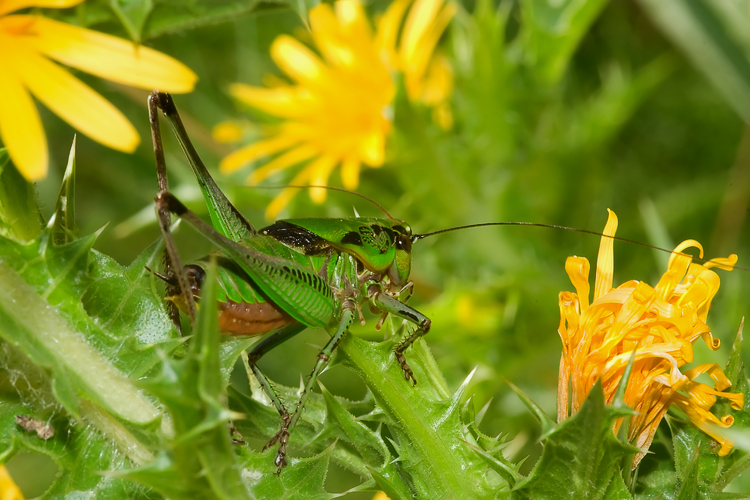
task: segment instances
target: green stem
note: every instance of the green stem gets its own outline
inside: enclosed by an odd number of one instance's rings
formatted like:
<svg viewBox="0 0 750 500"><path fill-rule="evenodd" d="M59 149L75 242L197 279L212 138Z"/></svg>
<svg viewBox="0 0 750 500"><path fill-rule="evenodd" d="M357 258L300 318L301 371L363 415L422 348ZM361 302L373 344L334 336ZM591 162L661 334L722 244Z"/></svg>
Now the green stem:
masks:
<svg viewBox="0 0 750 500"><path fill-rule="evenodd" d="M407 443L399 443L400 448L410 447L408 459L413 463L419 463L419 467L409 467L408 471L418 483L431 490L418 492L417 496L434 499L447 498L484 498L482 481L475 477L471 456L458 424L446 430L443 425L447 419L456 414L455 402L451 402L444 380L424 342L418 342L406 352L419 384L415 387L405 380L392 352L393 346L392 342L372 343L350 335L342 341L340 349L347 359L345 363L359 373L385 413L406 437Z"/></svg>

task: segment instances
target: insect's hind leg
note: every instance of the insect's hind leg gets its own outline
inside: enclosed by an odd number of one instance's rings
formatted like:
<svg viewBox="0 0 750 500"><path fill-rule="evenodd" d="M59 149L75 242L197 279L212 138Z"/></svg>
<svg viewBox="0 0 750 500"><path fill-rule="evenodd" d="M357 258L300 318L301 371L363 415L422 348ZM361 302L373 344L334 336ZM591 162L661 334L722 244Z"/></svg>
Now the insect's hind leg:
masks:
<svg viewBox="0 0 750 500"><path fill-rule="evenodd" d="M253 350L248 355L248 364L254 375L265 393L270 399L275 408L278 412L282 421L281 429L284 430L288 429L291 421L291 415L282 400L273 388L270 382L257 364L260 359L268 352L292 337L304 330L306 326L300 323L294 323L279 330L270 335L254 346ZM288 440L288 430L285 434L280 430L263 448L263 452L280 440L285 452L286 441Z"/></svg>
<svg viewBox="0 0 750 500"><path fill-rule="evenodd" d="M156 208L157 218L165 243L165 247L163 259L164 263L164 273L166 277L166 296L174 296L181 295L183 300L187 307L191 322L195 320L195 303L171 233L171 216L168 206L157 201ZM168 192L168 182L164 152L159 120L159 96L157 92L152 92L148 99L149 119L151 128L152 140L155 156L159 194ZM179 311L174 302L168 300L167 307L168 315L177 329L181 334Z"/></svg>
<svg viewBox="0 0 750 500"><path fill-rule="evenodd" d="M376 307L386 312L407 320L417 325L416 330L411 333L400 343L394 348L394 353L407 381L411 380L416 386L417 380L407 362L404 353L415 341L429 332L431 325L431 320L421 313L396 299L382 292L379 288L369 293L372 304Z"/></svg>
<svg viewBox="0 0 750 500"><path fill-rule="evenodd" d="M347 331L354 318L356 307L353 301L347 299L344 303L341 319L336 331L323 348L318 355L316 363L311 373L306 382L302 393L298 402L294 413L289 421L282 419L282 426L275 438L280 444L275 463L277 467L277 473L280 473L282 468L287 465L286 458L286 446L288 442L290 434L301 416L304 407L310 393L318 377L327 364L331 355L336 348Z"/></svg>

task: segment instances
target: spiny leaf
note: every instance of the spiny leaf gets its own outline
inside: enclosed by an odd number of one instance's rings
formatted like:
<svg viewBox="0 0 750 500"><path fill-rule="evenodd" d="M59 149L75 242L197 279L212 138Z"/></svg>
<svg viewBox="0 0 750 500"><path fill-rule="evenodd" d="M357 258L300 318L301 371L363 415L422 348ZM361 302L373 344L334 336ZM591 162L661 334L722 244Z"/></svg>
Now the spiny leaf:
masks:
<svg viewBox="0 0 750 500"><path fill-rule="evenodd" d="M76 387L72 391L84 393L124 419L140 424L145 424L157 418L160 413L137 389L90 344L83 340L67 321L57 313L25 282L4 262L0 261L0 280L4 284L0 291L0 336L20 350L34 363L51 371L55 381ZM71 401L61 401L71 413L78 414L79 405Z"/></svg>
<svg viewBox="0 0 750 500"><path fill-rule="evenodd" d="M583 405L577 413L559 424L547 435L542 456L527 479L515 487L515 491L530 498L567 498L586 499L631 498L622 479L619 465L623 456L632 451L630 447L619 442L614 435L612 425L619 414L617 410L605 405L601 383L597 382L591 390Z"/></svg>
<svg viewBox="0 0 750 500"><path fill-rule="evenodd" d="M49 222L53 242L57 245L68 243L78 239L78 231L75 222L75 155L76 139L74 138L71 148L67 165L60 188L57 199L54 213Z"/></svg>
<svg viewBox="0 0 750 500"><path fill-rule="evenodd" d="M240 459L243 467L243 476L253 494L259 498L263 498L283 500L325 500L338 496L326 492L324 485L330 458L334 445L331 445L318 455L308 458L298 459L292 458L290 463L280 475L275 474L277 468L274 464L275 450L270 449L263 453L253 453L246 448L242 451Z"/></svg>
<svg viewBox="0 0 750 500"><path fill-rule="evenodd" d="M460 398L466 385L453 396L446 390L442 377L424 342L416 342L407 353L418 382L416 387L406 387L402 372L392 355L396 340L375 344L352 336L346 336L339 347L345 365L359 374L368 386L385 417L383 421L392 435L397 458L379 471L393 486L402 481L408 485L410 495L420 498L440 498L453 496L457 498L494 498L509 488L507 483L498 473L488 470L483 458L467 445L474 442L474 438L461 420ZM409 479L399 480L399 475Z"/></svg>
<svg viewBox="0 0 750 500"><path fill-rule="evenodd" d="M365 461L371 467L383 467L390 459L390 455L385 444L380 436L355 419L353 415L347 411L335 397L320 384L322 394L325 400L327 409L327 420L329 432L334 430L334 435L354 446Z"/></svg>
<svg viewBox="0 0 750 500"><path fill-rule="evenodd" d="M336 424L335 419L328 419L326 411L326 403L321 395L311 393L306 407L292 435L288 448L293 458L298 454L310 455L320 453L329 446L343 433L339 430L331 427ZM268 403L259 401L264 396L250 397L230 386L229 391L230 409L243 413L244 419L234 421L237 430L246 438L267 441L278 431L281 421L277 411ZM362 477L368 477L367 465L355 448L339 444L331 451L331 459L338 465ZM298 394L297 390L274 384L274 388L284 401L294 401ZM355 402L349 407L344 405L338 398L334 398L345 411L359 405Z"/></svg>
<svg viewBox="0 0 750 500"><path fill-rule="evenodd" d="M542 436L547 436L555 427L555 422L529 397L519 388L506 379L505 381L509 386L519 397L526 407L530 410L532 414L542 426Z"/></svg>
<svg viewBox="0 0 750 500"><path fill-rule="evenodd" d="M687 466L682 469L681 483L675 500L696 500L698 493L697 489L698 485L698 465L700 453L700 443L696 448Z"/></svg>
<svg viewBox="0 0 750 500"><path fill-rule="evenodd" d="M161 376L143 384L157 394L170 411L175 433L174 438L169 441L168 451L160 455L159 460L143 468L117 472L118 476L141 482L172 498L208 498L235 499L252 498L240 475L240 470L228 431L228 421L235 416L223 407L219 399L225 388L220 370L218 317L216 294L216 265L212 260L202 290L202 305L197 316L193 338L187 356L181 361L165 360Z"/></svg>

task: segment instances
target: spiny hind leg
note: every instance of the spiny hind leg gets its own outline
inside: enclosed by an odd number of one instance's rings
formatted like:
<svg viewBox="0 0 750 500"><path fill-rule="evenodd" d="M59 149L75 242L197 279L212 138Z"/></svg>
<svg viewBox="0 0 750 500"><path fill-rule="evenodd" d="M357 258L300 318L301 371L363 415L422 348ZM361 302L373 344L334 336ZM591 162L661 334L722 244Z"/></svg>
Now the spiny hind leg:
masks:
<svg viewBox="0 0 750 500"><path fill-rule="evenodd" d="M257 364L262 357L271 350L302 331L307 327L300 323L293 323L268 336L256 345L248 355L248 364L255 377L279 414L281 419L281 425L279 430L263 448L263 452L278 442L283 453L281 462L277 454L276 464L279 471L285 465L286 445L289 438L289 428L291 421L291 415L278 394L273 387L268 379Z"/></svg>
<svg viewBox="0 0 750 500"><path fill-rule="evenodd" d="M368 293L371 302L375 307L415 324L417 328L395 347L394 352L396 359L400 366L403 372L405 380L412 381L413 385L417 384L416 378L406 359L404 352L417 340L429 332L431 325L431 320L418 311L414 309L385 293L383 293L379 286L373 285Z"/></svg>
<svg viewBox="0 0 750 500"><path fill-rule="evenodd" d="M189 284L173 239L171 233L171 215L167 205L159 202L157 197L156 210L157 218L165 243L165 249L163 258L167 297L181 295L192 323L195 319L195 304ZM168 192L168 182L164 152L158 113L159 106L157 93L153 92L148 99L149 117L151 128L153 147L155 155L159 194ZM169 301L167 306L169 317L177 329L181 333L179 317L179 312L173 301Z"/></svg>
<svg viewBox="0 0 750 500"><path fill-rule="evenodd" d="M300 418L310 393L318 377L327 364L333 352L336 348L347 331L354 317L356 306L353 301L347 300L344 305L341 319L338 327L336 331L319 353L317 359L316 363L310 375L307 380L295 410L291 417L288 421L282 418L282 426L275 439L278 438L279 448L275 462L277 466L277 473L280 473L282 468L287 465L286 456L286 447L291 433ZM275 443L274 439L268 445Z"/></svg>

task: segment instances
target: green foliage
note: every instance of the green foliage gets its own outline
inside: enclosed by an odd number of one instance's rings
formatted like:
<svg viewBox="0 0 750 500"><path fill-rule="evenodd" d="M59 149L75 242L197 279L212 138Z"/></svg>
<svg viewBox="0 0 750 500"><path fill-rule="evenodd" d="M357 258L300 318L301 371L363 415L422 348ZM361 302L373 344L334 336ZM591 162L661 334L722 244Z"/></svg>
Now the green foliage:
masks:
<svg viewBox="0 0 750 500"><path fill-rule="evenodd" d="M412 389L405 381L391 353L399 327L386 321L390 339L375 343L374 318L343 341L290 440L290 465L277 477L273 450L258 451L279 428L279 415L239 358L255 340L217 338L209 307L202 308L198 328L181 339L164 313L161 284L145 267L158 268L162 250L151 207L155 186L149 140L131 157L105 150L80 136L78 162L73 153L65 166L72 130L43 114L53 159L51 178L33 188L0 155L0 464L25 451L50 456L59 470L42 498L312 498L372 498L373 490L383 490L392 498L747 498L750 457L750 389L743 365L742 338L715 354L696 349L696 362L729 362L726 370L735 391L745 393L746 408L737 412L719 401L714 412L735 418L727 432L738 450L719 458L716 443L675 412L658 431L650 452L635 472L628 469L634 450L610 431L625 409L605 406L596 389L578 414L559 425L550 419L559 355L557 292L569 288L562 265L567 254L594 255L596 240L579 234L489 228L428 239L414 246L415 297L409 302L434 320L430 334L406 353L420 385ZM691 236L704 243L709 257L735 252L747 262L748 140L739 141L749 115L748 10L744 0L524 1L465 1L441 43L457 78L451 104L455 126L446 132L434 124L428 110L409 102L401 87L394 108L394 127L384 168L363 170L359 189L420 232L482 221L527 220L600 230L607 206L619 213L622 235L668 247ZM276 70L267 52L271 41L281 33L299 35L316 1L162 0L89 0L75 8L42 13L153 46L190 65L202 79L197 91L177 102L209 168L232 149L209 140L212 124L235 118L255 137L260 127L239 114L225 94L230 82L258 83ZM289 342L262 360L283 400L292 405L301 391L292 385L309 367L325 334L317 331ZM725 273L708 321L722 341L747 311L747 274ZM643 249L618 244L615 281L649 279L663 270L663 254L652 262ZM275 192L237 187L247 172L217 177L222 187L254 224ZM143 96L90 79L89 83L124 111L145 139L149 135ZM166 146L173 191L204 216L199 191L175 144ZM351 214L352 197L330 192L326 205L316 206L300 194L287 209L290 215L336 217ZM16 415L26 415L55 427L55 436L46 440L16 425ZM176 238L189 259L212 251L184 228ZM538 424L510 393L502 375L524 387L539 404L522 395ZM121 223L148 204L126 238L102 225ZM294 175L282 171L269 182L282 185ZM372 13L383 12L385 1L367 4ZM638 232L638 219L643 219L647 235ZM371 207L354 201L363 215ZM229 434L229 419L241 434Z"/></svg>
<svg viewBox="0 0 750 500"><path fill-rule="evenodd" d="M736 0L721 1L701 0L686 2L678 0L639 0L646 12L674 42L706 77L722 92L734 109L746 122L750 120L750 50L750 39L747 34L747 28L750 23L750 14L744 2Z"/></svg>

